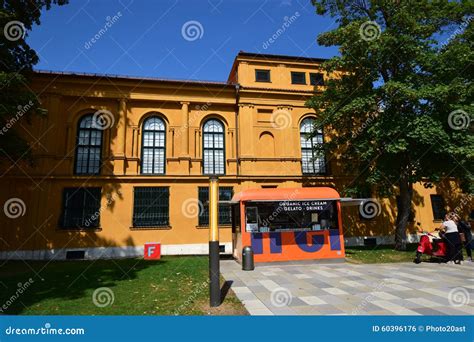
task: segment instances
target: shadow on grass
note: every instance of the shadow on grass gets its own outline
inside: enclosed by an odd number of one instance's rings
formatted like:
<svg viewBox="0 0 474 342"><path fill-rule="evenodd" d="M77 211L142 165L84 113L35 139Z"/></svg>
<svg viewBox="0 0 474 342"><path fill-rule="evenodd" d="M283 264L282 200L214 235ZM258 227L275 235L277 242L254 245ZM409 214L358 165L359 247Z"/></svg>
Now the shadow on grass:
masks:
<svg viewBox="0 0 474 342"><path fill-rule="evenodd" d="M346 247L345 254L348 261L358 263L379 263L402 262L408 262L413 261L418 244L408 244L406 251L399 251L395 250L393 245L362 246Z"/></svg>
<svg viewBox="0 0 474 342"><path fill-rule="evenodd" d="M368 251L379 252L383 251L390 252L399 252L401 253L412 252L416 251L418 244L416 243L412 243L414 244L407 244L407 249L404 251L398 251L394 249L394 245L387 245L365 246L358 246L346 247L346 255L348 252L355 251Z"/></svg>
<svg viewBox="0 0 474 342"><path fill-rule="evenodd" d="M72 304L76 300L87 298L87 304L91 303L91 292L96 289L102 287L114 288L120 282L124 282L136 279L139 272L151 267L166 264L166 260L154 261L147 261L140 259L122 259L118 260L68 261L43 262L39 261L9 261L4 263L0 269L0 314L22 314L26 310L42 303L41 306L48 308L48 303L57 307L66 304L70 300ZM81 301L77 301L78 305L85 305ZM54 314L54 312L45 312L42 314ZM74 308L68 308L68 310L73 312ZM23 289L28 282L28 287ZM79 306L77 312L81 312Z"/></svg>
<svg viewBox="0 0 474 342"><path fill-rule="evenodd" d="M221 295L220 302L223 303L233 283L232 279L227 281L225 281L221 289Z"/></svg>

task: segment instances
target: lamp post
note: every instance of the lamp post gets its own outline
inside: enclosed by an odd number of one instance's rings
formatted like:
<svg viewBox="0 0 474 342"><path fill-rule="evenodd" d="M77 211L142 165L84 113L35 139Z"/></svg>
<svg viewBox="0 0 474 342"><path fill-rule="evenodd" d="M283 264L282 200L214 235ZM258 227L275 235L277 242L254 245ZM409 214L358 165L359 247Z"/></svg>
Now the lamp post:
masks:
<svg viewBox="0 0 474 342"><path fill-rule="evenodd" d="M218 213L219 189L219 182L216 176L210 177L209 192L209 267L210 289L210 307L216 307L220 305L220 284L219 249Z"/></svg>

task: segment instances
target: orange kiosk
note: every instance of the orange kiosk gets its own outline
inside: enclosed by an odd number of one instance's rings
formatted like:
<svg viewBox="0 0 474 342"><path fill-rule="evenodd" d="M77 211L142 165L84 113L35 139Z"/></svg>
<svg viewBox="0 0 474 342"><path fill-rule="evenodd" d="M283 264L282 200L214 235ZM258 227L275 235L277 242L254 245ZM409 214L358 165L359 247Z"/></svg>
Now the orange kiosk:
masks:
<svg viewBox="0 0 474 342"><path fill-rule="evenodd" d="M234 195L231 202L232 206L232 217L234 256L240 263L242 259L242 248L246 246L252 246L255 262L289 261L315 259L336 259L343 260L345 256L341 214L341 198L336 190L326 187L318 188L287 188L253 189L245 190Z"/></svg>

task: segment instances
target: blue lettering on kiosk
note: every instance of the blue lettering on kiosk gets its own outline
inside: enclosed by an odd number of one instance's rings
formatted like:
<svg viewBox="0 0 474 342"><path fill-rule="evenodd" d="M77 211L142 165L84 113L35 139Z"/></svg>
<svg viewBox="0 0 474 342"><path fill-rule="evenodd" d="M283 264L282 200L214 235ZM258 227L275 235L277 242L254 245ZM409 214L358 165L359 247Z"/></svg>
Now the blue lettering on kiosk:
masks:
<svg viewBox="0 0 474 342"><path fill-rule="evenodd" d="M270 235L270 250L272 254L281 253L282 253L282 242L281 233L277 232L271 232Z"/></svg>
<svg viewBox="0 0 474 342"><path fill-rule="evenodd" d="M270 253L274 254L278 254L282 252L282 246L281 233L274 232L270 233L269 232L270 240ZM251 236L251 245L255 254L263 254L263 233L252 233Z"/></svg>
<svg viewBox="0 0 474 342"><path fill-rule="evenodd" d="M313 235L311 236L312 242L311 246L307 244L307 236L306 232L295 232L295 240L298 245L299 248L306 252L316 252L320 250L323 246L324 244L324 235Z"/></svg>
<svg viewBox="0 0 474 342"><path fill-rule="evenodd" d="M319 251L324 245L324 235L316 234L311 236L312 245L308 245L307 240L307 232L294 232L295 241L300 249L306 252L313 253ZM270 254L278 254L282 253L282 242L281 233L277 232L269 232ZM263 239L264 241L263 233L251 233L251 245L255 254L263 254ZM329 241L331 250L341 250L341 246L339 232L335 229L331 229L329 232Z"/></svg>
<svg viewBox="0 0 474 342"><path fill-rule="evenodd" d="M341 243L340 239L339 230L337 229L329 229L329 238L330 246L331 250L341 250Z"/></svg>
<svg viewBox="0 0 474 342"><path fill-rule="evenodd" d="M263 254L263 233L252 233L251 236L251 244L254 254Z"/></svg>

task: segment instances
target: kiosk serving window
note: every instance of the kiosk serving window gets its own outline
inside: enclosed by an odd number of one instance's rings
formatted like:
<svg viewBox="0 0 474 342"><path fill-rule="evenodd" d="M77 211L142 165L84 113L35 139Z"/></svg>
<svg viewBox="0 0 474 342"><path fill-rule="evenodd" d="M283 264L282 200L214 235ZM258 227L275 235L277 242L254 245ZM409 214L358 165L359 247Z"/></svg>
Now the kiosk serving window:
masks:
<svg viewBox="0 0 474 342"><path fill-rule="evenodd" d="M313 231L338 228L337 213L337 201L305 200L303 201L280 201L258 202L248 203L246 207L246 232L267 232L290 231Z"/></svg>

